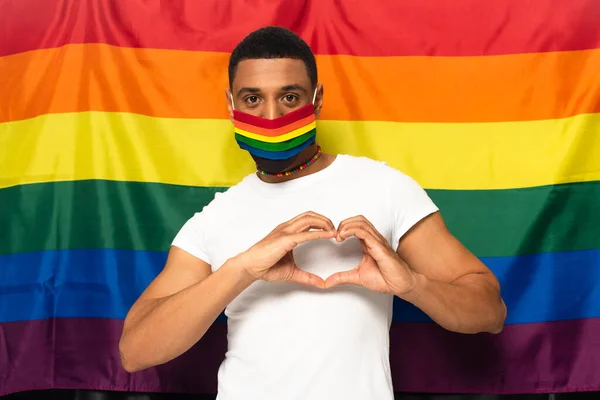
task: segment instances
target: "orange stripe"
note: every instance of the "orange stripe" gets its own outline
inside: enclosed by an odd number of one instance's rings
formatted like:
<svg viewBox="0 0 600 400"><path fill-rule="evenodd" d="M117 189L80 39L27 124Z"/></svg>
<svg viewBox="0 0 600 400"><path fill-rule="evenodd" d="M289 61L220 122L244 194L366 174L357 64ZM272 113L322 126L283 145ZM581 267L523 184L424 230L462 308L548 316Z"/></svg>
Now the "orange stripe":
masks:
<svg viewBox="0 0 600 400"><path fill-rule="evenodd" d="M315 115L311 115L302 119L277 129L271 130L237 121L235 123L236 128L252 133L264 136L271 137L276 137L293 131L303 127L315 121Z"/></svg>
<svg viewBox="0 0 600 400"><path fill-rule="evenodd" d="M384 57L318 56L320 78L325 85L325 103L322 119L441 122L498 121L550 119L600 111L600 50L475 57ZM0 78L0 121L20 120L48 113L73 112L90 110L131 112L159 117L207 118L228 118L224 95L227 79L227 53L121 48L100 44L83 44L30 52L4 57L4 72Z"/></svg>

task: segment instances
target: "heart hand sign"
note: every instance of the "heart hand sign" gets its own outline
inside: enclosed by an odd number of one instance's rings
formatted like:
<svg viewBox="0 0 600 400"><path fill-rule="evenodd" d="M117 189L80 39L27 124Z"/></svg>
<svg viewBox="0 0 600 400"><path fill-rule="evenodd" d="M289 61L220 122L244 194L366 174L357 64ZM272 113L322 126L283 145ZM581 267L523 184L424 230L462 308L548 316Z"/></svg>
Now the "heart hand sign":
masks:
<svg viewBox="0 0 600 400"><path fill-rule="evenodd" d="M379 293L389 293L399 295L410 291L415 285L415 274L390 246L386 240L364 216L357 216L342 221L337 229L328 218L313 212L307 212L281 224L262 240L240 255L246 272L254 278L272 282L294 282L321 288L328 288L345 284L358 285ZM320 239L334 239L341 243L352 237L358 238L362 251L362 258L355 268L345 271L334 273L324 280L315 273L298 268L292 251L301 244Z"/></svg>
<svg viewBox="0 0 600 400"><path fill-rule="evenodd" d="M390 246L386 240L364 216L357 216L342 221L337 230L336 240L341 243L351 237L355 237L360 240L363 253L361 262L353 269L348 271L338 272L328 277L325 281L325 287L328 288L344 284L358 285L379 293L389 293L398 295L409 291L415 286L415 277L413 272L408 266Z"/></svg>

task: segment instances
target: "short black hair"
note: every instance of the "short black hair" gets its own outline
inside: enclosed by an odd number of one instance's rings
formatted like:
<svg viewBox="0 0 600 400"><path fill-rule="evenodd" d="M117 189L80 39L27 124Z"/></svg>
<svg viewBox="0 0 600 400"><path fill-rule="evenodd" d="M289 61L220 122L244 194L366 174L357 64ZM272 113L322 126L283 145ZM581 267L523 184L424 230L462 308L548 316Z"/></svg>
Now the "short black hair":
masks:
<svg viewBox="0 0 600 400"><path fill-rule="evenodd" d="M234 79L237 67L240 61L251 59L266 59L287 58L298 59L303 61L306 67L308 75L314 87L316 87L318 81L316 61L313 52L306 42L299 36L287 28L275 26L269 26L258 29L246 36L235 48L230 56L228 70L230 88Z"/></svg>

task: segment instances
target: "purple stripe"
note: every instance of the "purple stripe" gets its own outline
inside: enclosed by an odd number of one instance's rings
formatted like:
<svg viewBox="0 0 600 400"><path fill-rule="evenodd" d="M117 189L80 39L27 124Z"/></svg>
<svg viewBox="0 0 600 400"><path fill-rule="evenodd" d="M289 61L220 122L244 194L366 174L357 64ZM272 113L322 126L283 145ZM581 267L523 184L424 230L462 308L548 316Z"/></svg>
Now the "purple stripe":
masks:
<svg viewBox="0 0 600 400"><path fill-rule="evenodd" d="M62 319L6 323L0 324L0 395L22 391L57 388L64 389L86 389L147 392L192 393L216 393L216 372L223 357L226 346L226 324L217 322L197 345L177 359L157 367L131 374L123 370L120 363L118 344L123 322L119 320L105 319L83 319Z"/></svg>
<svg viewBox="0 0 600 400"><path fill-rule="evenodd" d="M507 325L500 335L481 334L475 335L462 335L449 332L432 323L395 323L391 333L392 370L395 390L410 392L513 394L522 393L550 393L600 390L600 318L553 322Z"/></svg>
<svg viewBox="0 0 600 400"><path fill-rule="evenodd" d="M600 369L596 366L600 357L600 319L593 319L507 326L502 334L496 336L483 334L474 336L454 334L430 323L394 323L391 332L392 369L395 389L401 391L452 393L530 393L600 390ZM217 369L224 355L226 343L226 324L216 323L197 345L178 359L158 367L132 374L125 373L120 364L117 346L123 321L103 319L58 319L37 321L6 323L0 325L0 395L21 391L53 388L182 393L215 393Z"/></svg>

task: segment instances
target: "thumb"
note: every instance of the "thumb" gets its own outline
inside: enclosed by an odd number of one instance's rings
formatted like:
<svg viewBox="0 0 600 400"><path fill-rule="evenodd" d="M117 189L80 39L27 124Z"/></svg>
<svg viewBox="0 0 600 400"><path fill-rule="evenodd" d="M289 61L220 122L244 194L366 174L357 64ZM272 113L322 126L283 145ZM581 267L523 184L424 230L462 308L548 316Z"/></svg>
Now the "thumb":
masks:
<svg viewBox="0 0 600 400"><path fill-rule="evenodd" d="M329 288L340 285L347 284L357 285L359 286L361 285L360 281L360 277L359 273L357 269L352 270L344 271L336 273L328 277L325 281L325 288Z"/></svg>
<svg viewBox="0 0 600 400"><path fill-rule="evenodd" d="M321 289L325 288L325 283L323 279L314 274L305 271L298 268L298 267L294 266L292 274L289 280L289 282L299 283L300 284L315 287Z"/></svg>

